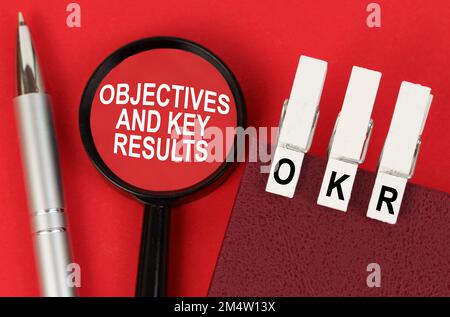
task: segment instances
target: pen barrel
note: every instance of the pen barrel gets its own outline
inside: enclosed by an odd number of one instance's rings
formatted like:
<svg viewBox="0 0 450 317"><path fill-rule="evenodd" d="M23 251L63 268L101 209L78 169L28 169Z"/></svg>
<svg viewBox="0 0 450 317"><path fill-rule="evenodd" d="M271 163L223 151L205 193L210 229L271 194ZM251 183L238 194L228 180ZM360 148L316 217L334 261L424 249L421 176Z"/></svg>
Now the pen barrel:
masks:
<svg viewBox="0 0 450 317"><path fill-rule="evenodd" d="M39 267L42 294L47 297L72 297L76 296L75 288L71 277L70 254L68 246L68 240L67 231L64 229L52 229L52 230L36 232L35 243Z"/></svg>
<svg viewBox="0 0 450 317"><path fill-rule="evenodd" d="M65 217L59 162L50 100L48 95L41 93L31 93L16 97L14 101L26 182L29 206L31 210L33 229L35 237L35 248L38 261L42 292L44 296L75 296L75 289L69 281L69 273L71 259Z"/></svg>

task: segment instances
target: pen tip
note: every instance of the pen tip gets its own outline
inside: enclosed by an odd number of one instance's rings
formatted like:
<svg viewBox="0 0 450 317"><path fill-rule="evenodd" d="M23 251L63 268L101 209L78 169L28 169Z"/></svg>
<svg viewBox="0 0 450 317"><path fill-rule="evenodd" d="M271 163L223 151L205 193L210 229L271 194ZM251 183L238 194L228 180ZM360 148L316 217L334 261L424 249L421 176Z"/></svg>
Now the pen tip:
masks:
<svg viewBox="0 0 450 317"><path fill-rule="evenodd" d="M21 12L19 12L18 15L18 25L20 26L25 25L25 22L23 16Z"/></svg>

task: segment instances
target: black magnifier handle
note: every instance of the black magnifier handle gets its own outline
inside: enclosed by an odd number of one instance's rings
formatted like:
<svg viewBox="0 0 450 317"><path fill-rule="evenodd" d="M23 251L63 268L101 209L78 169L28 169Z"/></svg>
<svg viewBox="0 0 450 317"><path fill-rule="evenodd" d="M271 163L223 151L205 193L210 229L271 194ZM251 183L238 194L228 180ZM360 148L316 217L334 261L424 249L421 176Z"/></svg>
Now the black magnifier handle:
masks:
<svg viewBox="0 0 450 317"><path fill-rule="evenodd" d="M136 292L136 297L162 297L166 295L167 265L168 243L170 216L170 208L166 205L147 204L144 209L144 213L141 239L139 263L137 279Z"/></svg>

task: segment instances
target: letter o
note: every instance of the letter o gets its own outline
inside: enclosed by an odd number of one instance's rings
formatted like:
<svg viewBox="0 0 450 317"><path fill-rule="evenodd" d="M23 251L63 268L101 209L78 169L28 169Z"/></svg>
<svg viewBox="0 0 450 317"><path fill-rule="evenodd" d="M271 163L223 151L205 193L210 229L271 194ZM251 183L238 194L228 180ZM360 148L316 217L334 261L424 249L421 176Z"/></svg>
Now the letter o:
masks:
<svg viewBox="0 0 450 317"><path fill-rule="evenodd" d="M274 178L276 182L282 185L286 185L290 183L292 180L294 176L295 172L295 166L291 159L284 158L279 160L276 166L274 174ZM280 178L279 171L281 167L284 163L289 165L290 171L288 177L284 179L284 180Z"/></svg>
<svg viewBox="0 0 450 317"><path fill-rule="evenodd" d="M107 84L102 87L100 91L100 101L104 104L106 105L111 104L114 99L115 95L114 87L110 84ZM108 89L111 91L111 95L109 99L107 100L105 100L104 95L106 89Z"/></svg>

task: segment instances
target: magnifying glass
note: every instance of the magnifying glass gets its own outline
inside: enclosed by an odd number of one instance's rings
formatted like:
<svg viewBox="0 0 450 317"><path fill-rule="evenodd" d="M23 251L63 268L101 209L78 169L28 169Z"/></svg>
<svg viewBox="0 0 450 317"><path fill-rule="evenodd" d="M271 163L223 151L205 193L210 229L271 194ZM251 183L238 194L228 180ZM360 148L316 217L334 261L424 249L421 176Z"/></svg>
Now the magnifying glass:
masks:
<svg viewBox="0 0 450 317"><path fill-rule="evenodd" d="M83 94L80 107L79 122L82 141L91 160L99 171L110 181L145 204L142 231L136 290L136 296L165 296L170 206L201 195L217 186L229 172L238 153L236 127L244 127L245 109L242 93L235 77L220 59L204 47L186 40L172 37L156 37L135 41L114 52L98 67L90 79Z"/></svg>

